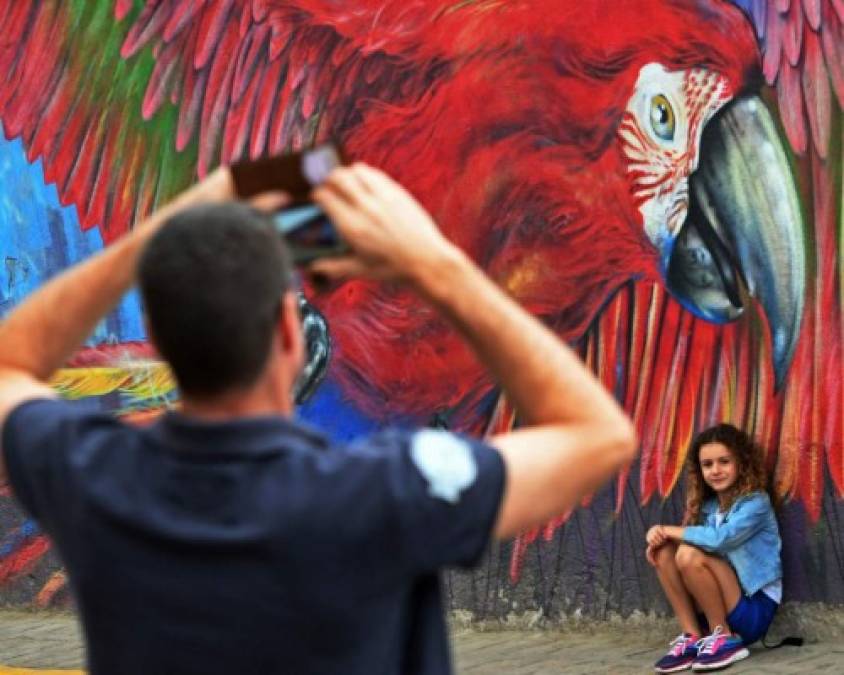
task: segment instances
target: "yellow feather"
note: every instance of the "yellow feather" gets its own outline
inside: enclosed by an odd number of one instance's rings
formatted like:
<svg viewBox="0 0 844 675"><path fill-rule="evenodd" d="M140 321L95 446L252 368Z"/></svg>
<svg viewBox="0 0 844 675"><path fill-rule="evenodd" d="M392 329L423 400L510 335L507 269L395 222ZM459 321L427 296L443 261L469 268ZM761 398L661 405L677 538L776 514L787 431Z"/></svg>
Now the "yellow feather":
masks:
<svg viewBox="0 0 844 675"><path fill-rule="evenodd" d="M175 382L168 367L163 362L139 362L115 367L63 368L56 372L50 383L63 397L71 399L105 395L114 392L118 392L139 400L166 396L175 390Z"/></svg>

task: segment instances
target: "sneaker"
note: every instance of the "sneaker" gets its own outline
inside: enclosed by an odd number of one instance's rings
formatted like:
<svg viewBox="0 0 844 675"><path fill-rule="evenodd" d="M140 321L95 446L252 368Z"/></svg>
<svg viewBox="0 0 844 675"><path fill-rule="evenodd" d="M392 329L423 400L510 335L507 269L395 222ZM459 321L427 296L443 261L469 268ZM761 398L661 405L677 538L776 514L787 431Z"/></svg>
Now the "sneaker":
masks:
<svg viewBox="0 0 844 675"><path fill-rule="evenodd" d="M697 643L699 642L698 638L688 633L683 633L673 640L670 644L670 649L666 655L656 662L654 668L657 673L670 673L682 671L690 668L698 653Z"/></svg>
<svg viewBox="0 0 844 675"><path fill-rule="evenodd" d="M741 638L737 636L728 635L723 632L722 626L717 626L712 634L701 639L697 642L698 654L692 665L692 669L696 671L714 670L724 668L735 662L746 658L750 655Z"/></svg>

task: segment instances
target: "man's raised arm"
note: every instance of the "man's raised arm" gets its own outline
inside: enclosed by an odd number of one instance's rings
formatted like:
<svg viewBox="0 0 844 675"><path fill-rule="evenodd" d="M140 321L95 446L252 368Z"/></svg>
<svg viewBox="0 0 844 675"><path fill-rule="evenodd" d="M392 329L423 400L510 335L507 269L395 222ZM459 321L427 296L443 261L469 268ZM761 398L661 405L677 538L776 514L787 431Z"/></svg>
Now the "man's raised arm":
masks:
<svg viewBox="0 0 844 675"><path fill-rule="evenodd" d="M354 252L351 257L316 262L312 271L332 277L357 275L408 282L455 325L499 382L518 411L523 428L490 439L504 457L507 476L504 497L495 528L496 537L507 538L568 510L634 459L637 443L631 424L619 406L564 343L502 291L458 249L442 236L429 216L406 191L381 172L364 165L336 171L314 197L328 211Z"/></svg>
<svg viewBox="0 0 844 675"><path fill-rule="evenodd" d="M137 226L127 235L94 256L60 274L33 293L0 323L0 430L10 411L26 400L54 396L46 382L55 370L61 367L93 330L97 322L111 310L134 283L138 259L146 242L162 223L178 210L196 204L231 199L233 195L231 177L228 168L220 168ZM0 450L0 484L5 483L5 467Z"/></svg>

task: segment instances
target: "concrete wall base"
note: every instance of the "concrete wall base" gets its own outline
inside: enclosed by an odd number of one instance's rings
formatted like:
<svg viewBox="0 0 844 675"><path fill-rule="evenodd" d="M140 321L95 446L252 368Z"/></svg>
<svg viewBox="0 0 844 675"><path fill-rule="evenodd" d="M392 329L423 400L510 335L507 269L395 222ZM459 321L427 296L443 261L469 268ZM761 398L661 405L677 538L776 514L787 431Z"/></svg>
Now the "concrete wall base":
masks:
<svg viewBox="0 0 844 675"><path fill-rule="evenodd" d="M655 633L663 634L667 642L677 634L678 628L672 617L651 612L647 613L635 611L625 618L611 611L606 619L597 619L585 616L578 611L551 617L543 616L542 610L508 614L503 620L493 619L475 620L473 612L466 610L453 610L450 616L452 628L479 631L522 630L551 630L559 632L605 632L615 630L627 634L639 632L651 636ZM785 636L800 636L808 643L844 639L844 607L827 605L822 603L803 603L787 602L779 610L766 639L767 644L775 643Z"/></svg>

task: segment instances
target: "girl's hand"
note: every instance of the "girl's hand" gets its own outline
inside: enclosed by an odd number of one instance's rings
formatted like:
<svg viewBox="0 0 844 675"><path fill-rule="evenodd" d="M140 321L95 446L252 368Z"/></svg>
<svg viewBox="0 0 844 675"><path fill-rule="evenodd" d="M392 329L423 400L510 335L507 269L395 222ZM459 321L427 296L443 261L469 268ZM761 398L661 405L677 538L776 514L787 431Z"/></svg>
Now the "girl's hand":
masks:
<svg viewBox="0 0 844 675"><path fill-rule="evenodd" d="M648 544L645 553L646 559L651 566L656 567L657 565L655 556L657 549Z"/></svg>
<svg viewBox="0 0 844 675"><path fill-rule="evenodd" d="M668 539L662 525L655 525L649 529L646 535L646 542L650 548L657 549L666 543Z"/></svg>

